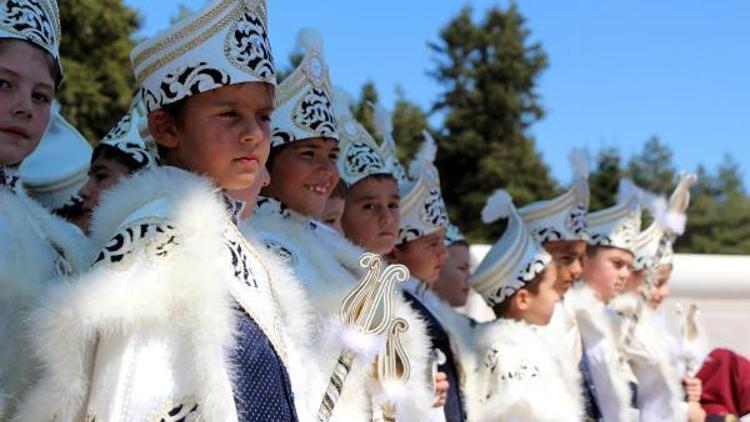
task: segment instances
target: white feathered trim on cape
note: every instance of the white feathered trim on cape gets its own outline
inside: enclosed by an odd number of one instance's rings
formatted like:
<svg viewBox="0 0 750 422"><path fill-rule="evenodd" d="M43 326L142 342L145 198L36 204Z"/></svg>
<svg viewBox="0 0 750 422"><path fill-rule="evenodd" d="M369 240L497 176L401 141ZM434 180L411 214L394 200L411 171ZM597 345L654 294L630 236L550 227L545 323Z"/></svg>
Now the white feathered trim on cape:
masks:
<svg viewBox="0 0 750 422"><path fill-rule="evenodd" d="M568 292L565 298L574 312L579 326L583 342L584 349L594 381L596 398L605 418L618 421L628 421L631 417L630 405L631 401L631 395L627 380L623 376L625 363L618 348L618 340L613 332L611 320L607 313L615 311L607 310L604 303L597 297L596 292L583 281L579 281Z"/></svg>
<svg viewBox="0 0 750 422"><path fill-rule="evenodd" d="M214 186L205 178L175 168L158 168L135 175L108 192L96 212L93 237L100 245L118 231L122 222L142 207L156 200L162 201L164 213L160 218L175 227L178 244L171 252L171 258L153 264L144 259L135 263L132 270L124 269L119 277L105 265L96 267L73 284L52 290L43 307L37 311L34 320L38 353L45 364L45 376L23 407L19 420L27 421L72 420L83 416L89 376L88 364L98 334L138 332L139 328L160 325L184 332L186 340L192 345L192 360L184 365L186 379L191 380L204 419L208 421L226 421L236 417L231 388L232 373L229 358L234 341L234 321L233 300L218 263L226 260L223 232L226 212ZM304 303L288 303L300 299L293 288L287 288L291 296L284 299L282 306L304 310ZM305 322L293 318L287 321L294 329L304 330ZM282 276L277 279L284 285Z"/></svg>
<svg viewBox="0 0 750 422"><path fill-rule="evenodd" d="M477 332L477 345L483 361L477 372L477 385L481 386L476 393L481 394L480 401L484 401L493 388L492 382L498 382L498 375L493 375L488 366L491 356L496 355L496 364L502 372L520 373L529 368L536 368L537 373L524 381L523 377L509 381L492 395L475 416L476 421L520 420L539 421L578 421L582 419L583 411L580 388L572 384L563 370L565 363L559 360L554 350L549 350L537 328L523 321L516 321L504 318L481 325Z"/></svg>
<svg viewBox="0 0 750 422"><path fill-rule="evenodd" d="M34 359L30 346L28 320L31 309L40 301L42 296L51 285L66 282L65 275L56 271L57 257L56 247L64 256L66 269L75 274L88 266L94 253L89 242L75 227L54 215L20 191L13 195L8 189L0 188L0 339L0 419L9 418L16 405L38 374L35 368L38 364Z"/></svg>

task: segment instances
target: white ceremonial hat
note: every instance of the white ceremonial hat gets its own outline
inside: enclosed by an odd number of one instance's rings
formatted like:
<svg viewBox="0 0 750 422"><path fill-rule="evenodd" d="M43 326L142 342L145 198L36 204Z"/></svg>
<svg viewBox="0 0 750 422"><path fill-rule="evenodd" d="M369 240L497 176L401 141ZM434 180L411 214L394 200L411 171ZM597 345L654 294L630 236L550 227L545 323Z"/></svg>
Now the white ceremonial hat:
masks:
<svg viewBox="0 0 750 422"><path fill-rule="evenodd" d="M62 77L62 67L59 50L61 37L61 29L58 5L56 0L0 0L0 38L7 38L25 40L31 42L47 51L55 60Z"/></svg>
<svg viewBox="0 0 750 422"><path fill-rule="evenodd" d="M686 174L682 172L679 176L677 184L668 202L662 198L658 198L654 203L652 211L654 221L647 229L639 233L636 242L636 257L634 265L637 270L645 269L655 265L667 265L673 262L673 253L672 244L676 238L684 233L687 218L686 213L690 199L689 189L698 178L693 174ZM659 253L659 262L653 262ZM659 251L660 244L662 249Z"/></svg>
<svg viewBox="0 0 750 422"><path fill-rule="evenodd" d="M99 145L109 145L128 155L142 168L151 167L156 165L158 155L156 145L148 130L146 110L139 94L136 94L131 105L129 110L115 126L99 141Z"/></svg>
<svg viewBox="0 0 750 422"><path fill-rule="evenodd" d="M508 192L504 190L498 190L491 195L482 211L482 219L485 224L491 223L501 218L508 218L507 228L501 237L492 247L472 275L469 282L472 286L485 300L490 307L500 304L529 283L539 274L543 272L552 258L532 236L515 207Z"/></svg>
<svg viewBox="0 0 750 422"><path fill-rule="evenodd" d="M438 171L434 164L437 150L437 146L431 135L425 130L423 134L425 139L423 144L410 165L409 172L410 178L401 182L399 189L401 194L400 213L400 228L397 244L412 240L429 235L441 228L445 228L449 224L446 206L441 194Z"/></svg>
<svg viewBox="0 0 750 422"><path fill-rule="evenodd" d="M588 184L588 157L585 150L575 149L569 153L569 160L572 166L574 174L574 180L570 189L562 195L552 199L536 202L525 206L518 210L529 230L539 243L560 240L565 241L588 240L587 225L587 217L590 196Z"/></svg>
<svg viewBox="0 0 750 422"><path fill-rule="evenodd" d="M297 37L297 43L304 53L301 63L297 67L277 88L275 102L275 110L272 116L272 123L271 146L276 147L300 140L315 138L326 138L338 140L336 117L333 101L333 91L330 79L328 67L323 56L323 43L321 35L312 29L307 28L300 31Z"/></svg>
<svg viewBox="0 0 750 422"><path fill-rule="evenodd" d="M382 149L371 135L355 118L351 110L353 100L351 96L341 88L335 87L333 92L334 106L336 113L337 130L339 137L339 145L340 151L338 161L339 175L349 188L358 182L370 176L377 175L392 175L390 166L391 162L382 155Z"/></svg>
<svg viewBox="0 0 750 422"><path fill-rule="evenodd" d="M641 196L644 192L627 179L621 179L617 202L614 206L588 214L588 221L589 243L594 246L605 246L616 247L630 252L635 255L635 242L641 227Z"/></svg>
<svg viewBox="0 0 750 422"><path fill-rule="evenodd" d="M445 237L444 242L446 247L450 246L458 242L466 242L466 239L457 226L451 223L449 223L446 229Z"/></svg>
<svg viewBox="0 0 750 422"><path fill-rule="evenodd" d="M405 184L408 180L408 176L403 166L398 158L393 131L392 113L387 110L379 104L375 104L369 103L373 110L373 123L376 130L383 140L380 146L380 155L383 157L387 167L400 185Z"/></svg>
<svg viewBox="0 0 750 422"><path fill-rule="evenodd" d="M193 95L206 92L226 86L250 82L264 82L275 85L276 76L268 33L266 1L262 0L214 0L202 9L175 24L167 30L141 43L134 48L130 56L134 73L142 94L147 113L154 111Z"/></svg>
<svg viewBox="0 0 750 422"><path fill-rule="evenodd" d="M55 102L51 115L50 123L38 147L22 163L19 169L21 179L25 188L29 195L51 210L57 209L70 203L73 198L87 181L92 148L85 138L69 123L60 114L59 105Z"/></svg>

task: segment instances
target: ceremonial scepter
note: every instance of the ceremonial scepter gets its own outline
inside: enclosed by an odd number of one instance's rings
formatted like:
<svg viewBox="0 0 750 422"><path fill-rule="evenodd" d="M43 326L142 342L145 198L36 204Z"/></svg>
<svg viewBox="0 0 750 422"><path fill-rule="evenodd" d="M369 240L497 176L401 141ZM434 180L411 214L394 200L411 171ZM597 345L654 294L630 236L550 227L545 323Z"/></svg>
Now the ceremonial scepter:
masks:
<svg viewBox="0 0 750 422"><path fill-rule="evenodd" d="M383 260L381 256L373 253L364 253L360 258L359 263L361 267L367 268L367 272L350 293L343 299L340 311L340 317L347 329L355 331L357 335L375 337L382 335L392 323L394 310L394 288L397 282L403 282L409 278L409 271L404 265L390 265L382 272ZM351 347L346 347L339 356L320 406L317 419L320 422L328 421L343 390L346 379L350 371L356 355L355 351Z"/></svg>
<svg viewBox="0 0 750 422"><path fill-rule="evenodd" d="M401 343L401 335L407 331L409 327L407 321L400 317L393 319L387 331L387 339L385 348L377 357L377 377L385 394L385 401L379 404L380 418L374 417L375 421L395 422L399 399L405 392L405 385L409 378L411 370L408 356Z"/></svg>

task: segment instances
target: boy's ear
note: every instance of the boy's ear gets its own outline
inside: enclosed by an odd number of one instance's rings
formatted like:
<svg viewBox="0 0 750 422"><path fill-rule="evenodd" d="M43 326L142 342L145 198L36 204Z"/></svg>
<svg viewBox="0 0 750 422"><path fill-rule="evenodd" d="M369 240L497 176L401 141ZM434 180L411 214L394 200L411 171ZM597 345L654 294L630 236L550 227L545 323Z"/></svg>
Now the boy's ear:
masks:
<svg viewBox="0 0 750 422"><path fill-rule="evenodd" d="M179 139L174 121L166 110L161 109L149 113L148 118L148 125L149 131L156 141L159 144L166 148L173 149L179 145Z"/></svg>
<svg viewBox="0 0 750 422"><path fill-rule="evenodd" d="M531 298L528 290L522 288L518 290L513 299L515 303L516 307L519 311L526 311L529 307Z"/></svg>

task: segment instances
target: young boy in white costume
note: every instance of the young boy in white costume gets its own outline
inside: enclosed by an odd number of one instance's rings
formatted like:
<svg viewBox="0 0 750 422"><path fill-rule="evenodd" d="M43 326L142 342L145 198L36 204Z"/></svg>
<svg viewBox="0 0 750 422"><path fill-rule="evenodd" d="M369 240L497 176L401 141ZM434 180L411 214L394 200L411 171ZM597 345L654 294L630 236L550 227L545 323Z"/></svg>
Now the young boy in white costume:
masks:
<svg viewBox="0 0 750 422"><path fill-rule="evenodd" d="M660 266L669 265L671 255L671 244L677 236L683 233L686 220L685 212L689 202L689 187L695 180L694 176L681 176L677 186L668 203L660 198L653 208L654 222L636 237L634 269L625 292L613 302L613 307L622 315L617 327L622 349L638 381L639 386L638 405L642 421L660 421L664 420L687 421L702 421L706 416L700 405L700 380L696 378L684 378L685 390L675 369L665 334L657 325L653 313L647 302L653 288L658 290L663 283L659 278Z"/></svg>
<svg viewBox="0 0 750 422"><path fill-rule="evenodd" d="M528 421L580 421L583 417L581 396L576 380L567 380L565 366L570 364L565 356L550 350L539 329L550 322L559 295L555 287L557 279L556 270L551 257L532 237L513 204L509 194L503 190L495 192L488 200L482 212L482 220L488 224L500 218L508 218L507 227L501 238L493 246L472 276L471 283L493 309L499 319L482 325L477 340L482 361L477 377L481 386L478 393L481 421L523 420Z"/></svg>
<svg viewBox="0 0 750 422"><path fill-rule="evenodd" d="M135 48L130 55L148 115L149 131L158 144L163 162L169 165L140 172L110 190L97 208L91 237L102 248L90 272L67 288L57 291L38 315L38 350L45 362L45 376L23 405L20 421L74 420L126 421L165 420L249 421L254 420L294 421L309 415L293 377L306 378L297 341L307 338L305 298L279 263L246 241L235 224L242 205L223 194L222 189L246 189L262 174L268 151L275 75L268 37L266 3L261 1L216 1Z"/></svg>
<svg viewBox="0 0 750 422"><path fill-rule="evenodd" d="M390 255L392 261L408 266L412 277L402 285L404 297L427 323L427 333L430 338L431 346L439 364L436 369L446 375L449 387L443 412L446 421L463 421L468 415L464 390L474 364L471 346L473 341L468 319L452 311L431 289L438 278L446 257L444 238L448 221L447 210L441 195L438 172L434 165L437 147L433 138L425 131L424 143L410 165L408 178L400 178L399 190L401 194L399 235L395 247Z"/></svg>
<svg viewBox="0 0 750 422"><path fill-rule="evenodd" d="M582 366L593 382L594 399L604 421L628 421L638 417L634 407L636 388L635 379L621 352L616 334L611 323L618 316L606 305L616 296L622 292L629 277L634 255L635 238L640 230L641 211L636 188L622 181L618 204L612 207L588 214L588 228L589 238L581 281L575 284L566 295L565 299L574 313L581 335L583 350Z"/></svg>
<svg viewBox="0 0 750 422"><path fill-rule="evenodd" d="M467 303L470 287L468 283L471 269L470 254L469 244L461 233L458 227L453 224L449 224L447 228L444 241L447 252L447 257L441 271L438 279L433 288L436 294L444 301L454 308L459 308L464 307Z"/></svg>
<svg viewBox="0 0 750 422"><path fill-rule="evenodd" d="M12 418L19 401L37 376L35 368L38 364L33 358L33 345L29 344L28 314L55 279L64 279L87 267L91 254L86 239L72 227L25 195L18 173L18 166L37 148L50 122L51 106L62 78L59 50L61 32L57 2L53 0L0 1L0 340L0 420Z"/></svg>
<svg viewBox="0 0 750 422"><path fill-rule="evenodd" d="M557 274L556 290L561 297L555 307L555 311L549 324L540 330L547 340L554 353L566 356L569 361L565 368L571 372L568 379L580 379L577 383L583 386L584 390L587 416L595 420L598 413L593 396L592 384L587 372L581 367L583 357L581 337L574 313L565 299L565 295L582 274L583 268L582 261L585 254L588 236L587 229L587 217L589 202L588 173L588 159L585 151L573 149L568 156L574 175L572 186L563 194L554 198L533 203L522 207L518 211L535 240L551 255Z"/></svg>
<svg viewBox="0 0 750 422"><path fill-rule="evenodd" d="M341 180L347 186L341 224L345 237L360 248L385 256L393 251L399 231L400 213L399 172L401 168L395 155L395 147L391 132L390 115L382 108L374 105L376 128L386 138L380 146L361 124L355 120L352 111L353 99L341 89L336 89L334 93L340 152L338 167ZM408 381L395 384L399 391L394 386L393 380L380 380L372 385L371 391L376 400L382 395L399 407L402 420L425 419L436 398L431 394L433 387L433 380L425 376L429 363L429 340L426 334L426 327L419 316L398 293L396 299L396 315L405 319L409 329L400 336L405 349L407 363L413 367ZM435 406L441 406L445 397L447 381L437 386L439 399ZM342 259L345 255L339 254L339 263L350 268L352 264ZM381 350L378 359L392 359Z"/></svg>

